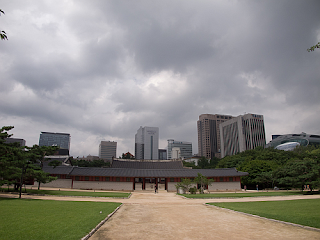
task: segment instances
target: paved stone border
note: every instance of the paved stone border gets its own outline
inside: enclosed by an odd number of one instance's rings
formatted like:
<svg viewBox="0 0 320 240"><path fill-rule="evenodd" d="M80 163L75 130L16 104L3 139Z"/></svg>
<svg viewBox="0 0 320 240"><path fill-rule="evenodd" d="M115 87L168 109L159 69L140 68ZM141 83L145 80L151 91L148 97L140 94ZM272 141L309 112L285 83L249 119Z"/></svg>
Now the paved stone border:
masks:
<svg viewBox="0 0 320 240"><path fill-rule="evenodd" d="M255 215L247 213L234 210L226 208L219 207L214 205L211 205L207 203L204 203L204 205L211 207L213 207L224 210L239 213L245 215L262 219L271 221L280 223L294 226L310 230L320 232L320 229L318 228L311 227L293 223L283 221L269 218L258 216L260 215Z"/></svg>
<svg viewBox="0 0 320 240"><path fill-rule="evenodd" d="M118 211L123 204L122 204L118 207L103 220L93 229L90 231L91 232L84 237L80 239L82 240L87 240L102 226L112 215Z"/></svg>

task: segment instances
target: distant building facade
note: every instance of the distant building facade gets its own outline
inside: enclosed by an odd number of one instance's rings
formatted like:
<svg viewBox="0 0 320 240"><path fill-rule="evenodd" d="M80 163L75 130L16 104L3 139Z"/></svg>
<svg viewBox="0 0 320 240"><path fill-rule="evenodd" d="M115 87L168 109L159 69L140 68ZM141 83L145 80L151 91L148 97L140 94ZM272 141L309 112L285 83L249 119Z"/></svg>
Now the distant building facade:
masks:
<svg viewBox="0 0 320 240"><path fill-rule="evenodd" d="M213 114L201 114L197 122L198 138L198 155L203 156L211 160L213 157L222 158L220 153L221 149L220 134L220 127L219 129L220 124L235 117L229 115Z"/></svg>
<svg viewBox="0 0 320 240"><path fill-rule="evenodd" d="M70 134L66 133L59 133L45 132L41 132L39 140L39 146L57 146L61 148L62 149L66 149L70 150L70 138L71 138Z"/></svg>
<svg viewBox="0 0 320 240"><path fill-rule="evenodd" d="M161 160L166 160L167 158L167 150L165 149L159 149L158 152L159 150L159 155L158 159Z"/></svg>
<svg viewBox="0 0 320 240"><path fill-rule="evenodd" d="M221 157L224 157L228 155L233 155L246 150L253 149L259 146L265 147L266 143L265 136L264 119L262 115L252 114L245 114L229 120L220 124Z"/></svg>
<svg viewBox="0 0 320 240"><path fill-rule="evenodd" d="M111 158L116 158L117 154L116 156L117 146L117 142L112 141L101 141L101 143L99 145L99 158L102 159L110 161L113 159Z"/></svg>
<svg viewBox="0 0 320 240"><path fill-rule="evenodd" d="M175 139L168 139L168 159L176 159L180 158L184 159L191 158L192 156L192 144L191 142L177 141L173 140Z"/></svg>
<svg viewBox="0 0 320 240"><path fill-rule="evenodd" d="M11 138L12 137L8 138L5 138L5 143L9 144L12 143L16 143L16 142L20 144L20 146L26 146L26 141L23 139L15 138Z"/></svg>
<svg viewBox="0 0 320 240"><path fill-rule="evenodd" d="M159 141L159 128L157 127L143 127L141 126L137 131L135 135L135 155L136 159L140 160L142 159L157 160L159 156L158 157Z"/></svg>
<svg viewBox="0 0 320 240"><path fill-rule="evenodd" d="M266 146L267 147L277 147L278 145L290 142L296 142L300 144L301 146L314 145L320 145L320 135L312 134L307 134L303 132L299 134L292 134L276 135L272 135L272 139ZM273 136L277 136L275 139Z"/></svg>

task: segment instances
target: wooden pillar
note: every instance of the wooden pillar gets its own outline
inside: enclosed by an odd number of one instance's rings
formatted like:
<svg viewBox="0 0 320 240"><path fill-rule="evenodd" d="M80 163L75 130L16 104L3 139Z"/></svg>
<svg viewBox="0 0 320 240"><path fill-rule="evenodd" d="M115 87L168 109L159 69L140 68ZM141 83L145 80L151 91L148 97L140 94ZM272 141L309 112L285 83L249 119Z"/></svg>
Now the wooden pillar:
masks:
<svg viewBox="0 0 320 240"><path fill-rule="evenodd" d="M145 190L145 178L143 178L142 190Z"/></svg>

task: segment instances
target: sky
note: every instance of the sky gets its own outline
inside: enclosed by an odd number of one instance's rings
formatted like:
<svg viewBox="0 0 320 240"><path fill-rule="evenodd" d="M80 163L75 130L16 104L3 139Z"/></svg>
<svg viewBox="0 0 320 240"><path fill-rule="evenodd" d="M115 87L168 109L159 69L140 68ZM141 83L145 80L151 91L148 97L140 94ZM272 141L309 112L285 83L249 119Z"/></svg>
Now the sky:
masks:
<svg viewBox="0 0 320 240"><path fill-rule="evenodd" d="M193 153L197 154L197 122L200 114L223 114L236 116L248 113L260 114L264 116L267 144L273 134L301 133L320 134L320 48L311 53L306 50L320 41L320 0L272 0L266 1L244 0L197 1L169 0L154 1L144 0L131 1L115 0L58 0L1 0L0 7L5 13L0 15L0 30L7 32L8 41L0 41L0 126L14 126L13 137L25 139L28 146L39 144L40 131L70 133L71 137L70 155L75 156L98 155L99 144L102 140L118 142L117 155L129 151L134 154L134 137L140 126L159 127L160 148L166 148L168 139L193 142Z"/></svg>

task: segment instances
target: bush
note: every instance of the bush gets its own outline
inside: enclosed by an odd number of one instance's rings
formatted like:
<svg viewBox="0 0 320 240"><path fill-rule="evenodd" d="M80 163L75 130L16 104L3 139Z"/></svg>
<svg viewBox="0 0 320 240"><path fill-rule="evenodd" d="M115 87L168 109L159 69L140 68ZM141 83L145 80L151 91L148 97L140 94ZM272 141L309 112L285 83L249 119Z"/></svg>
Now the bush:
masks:
<svg viewBox="0 0 320 240"><path fill-rule="evenodd" d="M197 190L197 188L195 187L193 187L189 189L189 192L192 194L196 194Z"/></svg>

